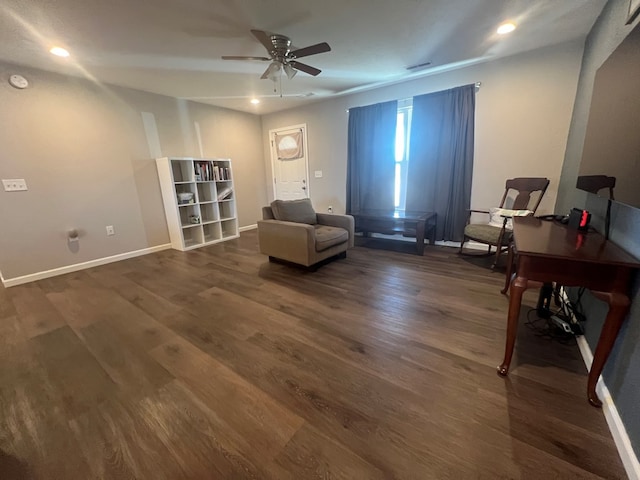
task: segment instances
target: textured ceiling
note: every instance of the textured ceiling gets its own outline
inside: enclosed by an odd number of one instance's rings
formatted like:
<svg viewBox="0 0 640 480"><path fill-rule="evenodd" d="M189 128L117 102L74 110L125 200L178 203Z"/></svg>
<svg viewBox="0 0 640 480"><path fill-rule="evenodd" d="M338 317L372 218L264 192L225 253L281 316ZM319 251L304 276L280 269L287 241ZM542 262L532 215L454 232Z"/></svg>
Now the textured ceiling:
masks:
<svg viewBox="0 0 640 480"><path fill-rule="evenodd" d="M266 113L293 107L320 98L393 82L465 64L484 61L582 38L587 34L607 0L328 0L311 2L307 0L126 0L3 0L0 6L0 60L87 78L94 80L256 113ZM283 77L281 84L259 78L269 63L220 60L222 55L265 55L265 50L248 31L252 28L288 35L298 48L325 41L331 45L333 51L305 58L304 62L324 70L317 78L300 73L292 80ZM495 28L505 20L515 21L520 28L506 36L495 35ZM73 55L66 59L55 58L47 50L54 44L66 47ZM431 61L431 66L418 72L408 72L405 67ZM247 100L254 96L261 98L261 105L253 106Z"/></svg>

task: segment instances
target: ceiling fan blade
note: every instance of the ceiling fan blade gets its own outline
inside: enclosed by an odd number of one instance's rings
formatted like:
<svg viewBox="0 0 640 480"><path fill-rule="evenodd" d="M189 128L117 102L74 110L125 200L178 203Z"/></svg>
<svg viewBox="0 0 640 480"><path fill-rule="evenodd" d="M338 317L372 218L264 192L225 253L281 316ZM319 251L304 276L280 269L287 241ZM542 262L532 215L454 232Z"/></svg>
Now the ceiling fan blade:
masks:
<svg viewBox="0 0 640 480"><path fill-rule="evenodd" d="M325 42L319 43L314 45L295 50L289 53L289 58L301 58L307 56L313 55L326 52L331 51L331 47Z"/></svg>
<svg viewBox="0 0 640 480"><path fill-rule="evenodd" d="M265 57L242 56L241 56L222 56L221 58L224 60L251 60L268 61L272 59Z"/></svg>
<svg viewBox="0 0 640 480"><path fill-rule="evenodd" d="M273 49L273 43L271 42L270 35L268 35L265 31L259 30L253 30L252 28L251 32L256 39L265 47L268 52L271 52Z"/></svg>
<svg viewBox="0 0 640 480"><path fill-rule="evenodd" d="M321 73L321 70L311 66L295 61L290 61L289 64L294 68L309 74L313 76L316 76Z"/></svg>

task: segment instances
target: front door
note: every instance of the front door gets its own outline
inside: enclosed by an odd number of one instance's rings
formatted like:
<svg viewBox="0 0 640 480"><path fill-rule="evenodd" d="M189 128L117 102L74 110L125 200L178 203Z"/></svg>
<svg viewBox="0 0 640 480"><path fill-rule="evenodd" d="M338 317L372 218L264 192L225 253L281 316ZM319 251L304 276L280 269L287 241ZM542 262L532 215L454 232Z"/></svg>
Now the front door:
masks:
<svg viewBox="0 0 640 480"><path fill-rule="evenodd" d="M270 130L270 142L274 192L274 199L291 200L309 197L306 124Z"/></svg>

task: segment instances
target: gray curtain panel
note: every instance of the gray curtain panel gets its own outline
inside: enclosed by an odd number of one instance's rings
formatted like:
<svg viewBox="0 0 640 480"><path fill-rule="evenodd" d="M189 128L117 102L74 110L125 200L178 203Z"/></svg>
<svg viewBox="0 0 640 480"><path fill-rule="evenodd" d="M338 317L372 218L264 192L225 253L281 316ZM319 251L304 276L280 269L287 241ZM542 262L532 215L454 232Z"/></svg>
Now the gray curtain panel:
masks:
<svg viewBox="0 0 640 480"><path fill-rule="evenodd" d="M368 209L394 210L395 143L397 112L397 100L363 107L357 107L349 109L348 138L347 187L347 213L353 213Z"/></svg>
<svg viewBox="0 0 640 480"><path fill-rule="evenodd" d="M406 210L431 211L437 213L436 240L461 241L470 206L474 148L475 86L474 84L443 91L414 97L410 141L406 206Z"/></svg>

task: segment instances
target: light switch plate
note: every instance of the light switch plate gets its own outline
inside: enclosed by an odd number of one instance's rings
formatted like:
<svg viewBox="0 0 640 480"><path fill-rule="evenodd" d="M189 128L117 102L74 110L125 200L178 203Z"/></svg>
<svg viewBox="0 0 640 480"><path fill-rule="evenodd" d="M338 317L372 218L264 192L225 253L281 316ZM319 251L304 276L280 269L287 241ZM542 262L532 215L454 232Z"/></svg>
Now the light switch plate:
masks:
<svg viewBox="0 0 640 480"><path fill-rule="evenodd" d="M324 173L320 170L316 170L318 171L314 171L314 174L315 178L322 178L323 174Z"/></svg>
<svg viewBox="0 0 640 480"><path fill-rule="evenodd" d="M24 191L28 190L27 185L25 179L3 179L2 181L4 188L4 190L8 192L13 191Z"/></svg>

